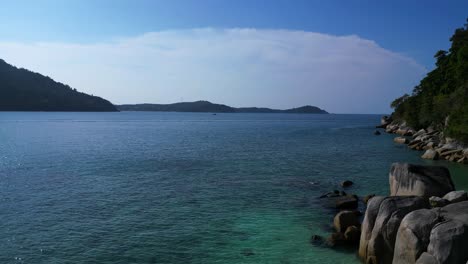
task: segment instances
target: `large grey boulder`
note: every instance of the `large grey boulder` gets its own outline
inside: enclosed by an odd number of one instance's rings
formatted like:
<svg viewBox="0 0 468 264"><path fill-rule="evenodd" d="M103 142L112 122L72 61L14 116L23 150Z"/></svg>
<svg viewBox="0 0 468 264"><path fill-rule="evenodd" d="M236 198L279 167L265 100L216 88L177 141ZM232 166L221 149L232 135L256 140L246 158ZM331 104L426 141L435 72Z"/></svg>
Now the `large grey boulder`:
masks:
<svg viewBox="0 0 468 264"><path fill-rule="evenodd" d="M402 135L402 136L406 134L408 130L409 129L405 127L401 127L395 131L396 134L401 135Z"/></svg>
<svg viewBox="0 0 468 264"><path fill-rule="evenodd" d="M394 263L399 263L403 264L408 263L415 263L421 255L422 253L426 251L430 241L430 235L432 228L439 222L439 216L436 211L425 209L421 209L412 212L405 216L401 223L397 233L393 262Z"/></svg>
<svg viewBox="0 0 468 264"><path fill-rule="evenodd" d="M361 239L360 243L359 252L360 257L367 263L379 263L383 264L392 263L397 232L401 222L405 215L415 210L425 208L429 208L429 204L428 200L422 197L412 196L392 196L384 198L376 197L369 201L362 227Z"/></svg>
<svg viewBox="0 0 468 264"><path fill-rule="evenodd" d="M426 252L435 257L439 264L461 263L465 263L468 259L468 252L467 248L468 242L468 227L466 224L456 220L448 220L450 221L443 222L435 226L430 235L430 243Z"/></svg>
<svg viewBox="0 0 468 264"><path fill-rule="evenodd" d="M436 144L437 146L436 142L432 141L428 142L423 148L423 150L433 149Z"/></svg>
<svg viewBox="0 0 468 264"><path fill-rule="evenodd" d="M403 137L395 137L394 140L395 143L404 144L408 144L409 142L409 140L407 138Z"/></svg>
<svg viewBox="0 0 468 264"><path fill-rule="evenodd" d="M432 229L430 236L430 242L428 246L427 253L433 256L440 264L457 263L464 263L468 261L468 251L467 247L468 243L468 201L464 201L448 205L439 210L441 222Z"/></svg>
<svg viewBox="0 0 468 264"><path fill-rule="evenodd" d="M390 124L388 126L387 124L385 131L388 133L393 133L399 128L398 125Z"/></svg>
<svg viewBox="0 0 468 264"><path fill-rule="evenodd" d="M403 163L393 163L389 174L390 194L392 196L410 196L412 195L429 197L434 196L442 197L447 193L454 190L454 185L451 178L449 170L447 168L440 166L426 166Z"/></svg>
<svg viewBox="0 0 468 264"><path fill-rule="evenodd" d="M417 259L416 264L439 264L437 260L431 255L425 252Z"/></svg>
<svg viewBox="0 0 468 264"><path fill-rule="evenodd" d="M414 132L413 138L415 138L422 135L427 133L424 129L420 129L420 130L415 133Z"/></svg>
<svg viewBox="0 0 468 264"><path fill-rule="evenodd" d="M431 210L422 209L410 213L404 218L399 227L395 245L395 249L393 263L403 264L408 263L436 263L440 264L457 263L465 263L468 259L468 201L464 201L446 206L442 208L435 208Z"/></svg>
<svg viewBox="0 0 468 264"><path fill-rule="evenodd" d="M367 207L361 228L361 233L359 249L359 256L366 261L367 257L367 252L369 240L371 239L372 233L379 210L381 202L386 198L382 196L374 196L372 199L368 200Z"/></svg>
<svg viewBox="0 0 468 264"><path fill-rule="evenodd" d="M461 190L459 191L453 191L446 194L443 198L451 203L455 203L468 200L468 195L466 191Z"/></svg>
<svg viewBox="0 0 468 264"><path fill-rule="evenodd" d="M438 148L438 153L439 151L440 156L445 156L451 154L461 152L459 153L463 154L463 150L461 145L455 142L452 142L444 144Z"/></svg>
<svg viewBox="0 0 468 264"><path fill-rule="evenodd" d="M423 155L420 157L424 159L436 160L438 157L438 152L432 149L427 149Z"/></svg>

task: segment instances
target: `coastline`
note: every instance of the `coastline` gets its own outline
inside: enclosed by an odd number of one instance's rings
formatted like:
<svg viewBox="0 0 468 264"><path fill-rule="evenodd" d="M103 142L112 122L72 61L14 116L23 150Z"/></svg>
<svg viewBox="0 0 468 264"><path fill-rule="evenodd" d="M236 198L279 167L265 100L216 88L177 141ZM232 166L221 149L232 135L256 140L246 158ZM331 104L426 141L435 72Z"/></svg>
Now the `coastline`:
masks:
<svg viewBox="0 0 468 264"><path fill-rule="evenodd" d="M402 121L392 121L391 118L384 116L381 120L381 125L375 127L378 128L383 128L386 133L400 135L394 139L394 142L407 145L411 149L421 151L425 151L421 158L432 160L445 160L453 162L457 162L463 164L468 164L468 146L465 144L452 138L445 136L443 131L438 130L431 127L425 129L421 129L417 131L406 125L406 122Z"/></svg>
<svg viewBox="0 0 468 264"><path fill-rule="evenodd" d="M317 235L311 237L311 243L316 246L327 246L339 251L346 250L355 250L361 262L374 264L381 263L414 263L418 264L431 263L458 263L465 264L468 260L468 253L461 249L468 241L468 193L463 190L456 190L449 171L445 166L438 166L416 165L405 163L393 163L389 173L389 196L368 195L364 197L333 192L327 194L320 198L333 198L338 211L334 217L332 224L335 232L325 239ZM358 202L366 205L364 214L359 211Z"/></svg>
<svg viewBox="0 0 468 264"><path fill-rule="evenodd" d="M360 260L365 263L417 263L460 263L465 264L468 260L468 253L460 249L468 243L468 193L464 190L457 190L449 170L444 166L417 165L406 163L393 163L389 173L389 196L376 196L372 194L359 198L355 195L350 195L343 192L330 192L319 198L334 198L337 212L333 220L334 232L325 240L321 237L313 235L311 239L312 244L324 244L333 248L356 248ZM409 148L414 150L425 151L421 158L429 160L439 160L456 162L462 166L468 163L468 148L462 143L451 138L445 137L443 132L430 128L417 131L409 127L403 122L396 122L385 116L381 120L381 124L375 128L384 128L386 133L400 135L393 140L398 144L406 144ZM365 204L364 218L358 208L358 201ZM348 206L342 207L340 201L345 201ZM378 136L381 132L377 130L373 133ZM342 187L348 187L342 182Z"/></svg>
<svg viewBox="0 0 468 264"><path fill-rule="evenodd" d="M468 253L461 249L468 241L468 196L466 191L456 191L449 170L443 166L434 166L416 165L404 163L393 163L389 175L390 196L376 196L369 200L361 228L361 233L358 252L360 259L367 263L465 263L468 259Z"/></svg>

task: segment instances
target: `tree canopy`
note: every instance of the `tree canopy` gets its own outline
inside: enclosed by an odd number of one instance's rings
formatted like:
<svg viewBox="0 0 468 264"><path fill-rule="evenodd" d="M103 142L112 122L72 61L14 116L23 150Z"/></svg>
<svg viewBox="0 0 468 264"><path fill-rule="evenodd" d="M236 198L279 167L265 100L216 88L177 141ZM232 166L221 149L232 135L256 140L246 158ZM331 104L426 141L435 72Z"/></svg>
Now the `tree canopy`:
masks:
<svg viewBox="0 0 468 264"><path fill-rule="evenodd" d="M50 78L34 72L24 69L20 69L13 66L0 59L0 111L117 111L117 109L108 101L99 97L90 95L76 91L67 85L57 82Z"/></svg>
<svg viewBox="0 0 468 264"><path fill-rule="evenodd" d="M451 44L449 51L440 50L435 54L436 64L436 68L427 74L413 90L411 95L406 94L401 97L396 99L391 103L391 107L394 108L393 118L397 120L404 120L410 125L417 129L432 126L439 129L444 130L447 136L451 136L464 142L468 142L468 19L464 27L456 29L452 37L450 38Z"/></svg>

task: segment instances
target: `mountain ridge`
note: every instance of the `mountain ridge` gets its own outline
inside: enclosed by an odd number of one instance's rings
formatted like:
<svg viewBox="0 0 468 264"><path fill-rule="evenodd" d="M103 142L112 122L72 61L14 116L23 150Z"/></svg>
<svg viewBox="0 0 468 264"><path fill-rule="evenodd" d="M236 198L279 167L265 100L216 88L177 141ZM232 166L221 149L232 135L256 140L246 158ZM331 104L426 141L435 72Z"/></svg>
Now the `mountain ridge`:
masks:
<svg viewBox="0 0 468 264"><path fill-rule="evenodd" d="M108 101L100 97L86 94L78 91L65 84L56 81L49 77L36 72L14 66L0 59L0 111L67 111L90 112L111 112L118 111L114 105Z"/></svg>
<svg viewBox="0 0 468 264"><path fill-rule="evenodd" d="M241 107L237 108L221 104L212 103L208 101L200 100L202 101L187 102L183 102L168 104L151 104L147 103L141 104L129 104L115 105L121 111L147 111L170 112L200 112L223 113L305 113L324 114L328 114L328 112L315 106L308 105L295 108L287 109L283 110L267 108L251 107Z"/></svg>

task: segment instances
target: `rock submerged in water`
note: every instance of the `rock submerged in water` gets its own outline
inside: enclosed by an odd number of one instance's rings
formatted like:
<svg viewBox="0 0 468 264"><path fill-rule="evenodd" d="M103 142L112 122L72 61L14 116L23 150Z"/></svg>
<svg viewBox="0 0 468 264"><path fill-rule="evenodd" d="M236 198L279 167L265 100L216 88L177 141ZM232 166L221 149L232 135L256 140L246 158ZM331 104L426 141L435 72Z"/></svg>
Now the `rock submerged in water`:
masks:
<svg viewBox="0 0 468 264"><path fill-rule="evenodd" d="M338 213L334 218L334 222L333 222L335 230L338 232L340 232L344 233L348 227L353 226L358 226L360 225L359 218L359 212L357 211L352 211L346 210Z"/></svg>
<svg viewBox="0 0 468 264"><path fill-rule="evenodd" d="M355 226L353 226L348 228L345 232L346 233L337 232L332 234L328 237L326 241L326 245L330 247L342 247L344 246L349 247L353 247L357 246L357 242L359 241L359 237L360 233L359 228Z"/></svg>
<svg viewBox="0 0 468 264"><path fill-rule="evenodd" d="M255 255L254 251L251 249L246 249L242 250L241 254L245 256L251 256Z"/></svg>
<svg viewBox="0 0 468 264"><path fill-rule="evenodd" d="M358 197L355 195L350 195L343 191L340 191L336 190L332 192L329 192L320 196L319 198L327 198L327 206L333 207L340 210L352 210L357 208L358 206Z"/></svg>
<svg viewBox="0 0 468 264"><path fill-rule="evenodd" d="M331 234L329 238L328 236L327 242L326 240L327 245L331 247L342 246L346 244L346 239L343 233L338 232Z"/></svg>
<svg viewBox="0 0 468 264"><path fill-rule="evenodd" d="M322 245L324 241L323 242L323 237L318 235L312 235L311 240L310 238L310 243L314 245Z"/></svg>
<svg viewBox="0 0 468 264"><path fill-rule="evenodd" d="M337 232L333 233L327 238L326 243L329 247L346 246L356 246L360 236L360 224L359 217L363 214L356 210L346 210L344 211L339 211L334 218L333 225L336 231ZM320 244L314 241L317 239L314 235L310 242L314 244ZM354 196L351 197L355 198Z"/></svg>
<svg viewBox="0 0 468 264"><path fill-rule="evenodd" d="M356 226L350 226L345 230L344 235L346 240L350 242L358 242L360 237L360 229Z"/></svg>
<svg viewBox="0 0 468 264"><path fill-rule="evenodd" d="M358 206L358 198L354 195L345 195L347 196L343 196L334 198L335 208L344 210L347 209L356 209Z"/></svg>
<svg viewBox="0 0 468 264"><path fill-rule="evenodd" d="M340 184L341 186L347 188L345 187L349 187L353 185L354 184L353 182L349 180L344 180L346 181L342 181Z"/></svg>
<svg viewBox="0 0 468 264"><path fill-rule="evenodd" d="M381 132L377 130L375 130L374 133L374 135L381 135Z"/></svg>
<svg viewBox="0 0 468 264"><path fill-rule="evenodd" d="M447 168L439 166L426 166L403 163L393 163L389 174L390 192L391 196L411 195L424 196L428 197L433 196L441 197L449 192L454 191L454 185L451 179L450 174Z"/></svg>
<svg viewBox="0 0 468 264"><path fill-rule="evenodd" d="M329 198L342 196L342 193L338 190L334 190L333 192L329 192L320 196L319 198Z"/></svg>
<svg viewBox="0 0 468 264"><path fill-rule="evenodd" d="M329 247L337 247L342 246L353 247L357 246L357 242L359 241L360 231L358 227L356 226L351 226L346 229L344 233L340 232L336 232L332 234L327 238L326 243Z"/></svg>

